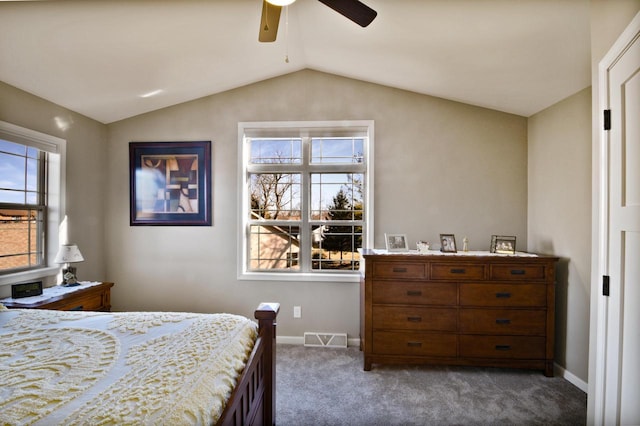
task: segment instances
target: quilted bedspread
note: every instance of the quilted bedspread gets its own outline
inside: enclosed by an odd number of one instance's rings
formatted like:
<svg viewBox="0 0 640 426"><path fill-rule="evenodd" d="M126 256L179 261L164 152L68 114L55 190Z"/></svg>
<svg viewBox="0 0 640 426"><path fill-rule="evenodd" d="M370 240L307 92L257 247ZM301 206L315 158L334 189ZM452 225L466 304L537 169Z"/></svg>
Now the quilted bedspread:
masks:
<svg viewBox="0 0 640 426"><path fill-rule="evenodd" d="M4 310L0 308L0 424L21 425L47 425L158 424L177 425L212 424L219 418L252 349L257 335L257 326L253 321L238 315L154 312L111 313L34 310Z"/></svg>

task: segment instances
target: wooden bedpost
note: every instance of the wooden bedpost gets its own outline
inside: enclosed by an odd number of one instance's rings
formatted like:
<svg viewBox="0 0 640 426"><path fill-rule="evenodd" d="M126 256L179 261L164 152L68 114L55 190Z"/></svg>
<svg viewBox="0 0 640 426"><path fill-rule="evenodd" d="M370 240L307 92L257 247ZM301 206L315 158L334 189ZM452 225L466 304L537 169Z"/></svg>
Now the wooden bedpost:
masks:
<svg viewBox="0 0 640 426"><path fill-rule="evenodd" d="M276 425L276 394L275 390L276 384L276 352L275 348L276 340L276 318L280 308L280 303L261 303L255 311L254 316L258 320L260 333L264 337L265 349L265 377L267 381L265 384L264 425Z"/></svg>

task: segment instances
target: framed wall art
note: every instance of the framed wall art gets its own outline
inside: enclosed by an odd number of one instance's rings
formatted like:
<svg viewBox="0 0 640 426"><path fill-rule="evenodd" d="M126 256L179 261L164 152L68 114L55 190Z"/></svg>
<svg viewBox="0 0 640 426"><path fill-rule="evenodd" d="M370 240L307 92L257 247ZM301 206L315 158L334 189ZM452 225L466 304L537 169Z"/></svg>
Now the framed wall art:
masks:
<svg viewBox="0 0 640 426"><path fill-rule="evenodd" d="M405 234L385 234L385 239L386 247L387 251L392 252L400 252L409 250L407 238Z"/></svg>
<svg viewBox="0 0 640 426"><path fill-rule="evenodd" d="M130 225L193 226L211 226L211 141L201 141L199 142L129 142L130 166Z"/></svg>
<svg viewBox="0 0 640 426"><path fill-rule="evenodd" d="M455 236L454 234L440 234L441 250L443 252L447 252L456 253L457 251L456 245Z"/></svg>

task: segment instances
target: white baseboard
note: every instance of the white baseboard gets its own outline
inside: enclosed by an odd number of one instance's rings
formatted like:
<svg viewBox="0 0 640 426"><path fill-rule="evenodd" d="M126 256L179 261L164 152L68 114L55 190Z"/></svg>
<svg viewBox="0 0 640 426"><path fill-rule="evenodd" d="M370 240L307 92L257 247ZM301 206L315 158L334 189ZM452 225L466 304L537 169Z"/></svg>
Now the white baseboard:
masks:
<svg viewBox="0 0 640 426"><path fill-rule="evenodd" d="M554 363L554 374L565 379L571 383L585 393L588 393L588 383L584 381L572 373L557 364Z"/></svg>
<svg viewBox="0 0 640 426"><path fill-rule="evenodd" d="M305 344L304 343L304 337L302 336L276 336L276 343L279 344L301 345Z"/></svg>

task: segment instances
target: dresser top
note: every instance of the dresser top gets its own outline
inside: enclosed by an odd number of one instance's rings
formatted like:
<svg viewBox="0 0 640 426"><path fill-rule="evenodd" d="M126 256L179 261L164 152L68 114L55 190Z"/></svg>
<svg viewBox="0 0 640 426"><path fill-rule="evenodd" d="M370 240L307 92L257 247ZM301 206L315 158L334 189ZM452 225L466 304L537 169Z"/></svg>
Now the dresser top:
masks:
<svg viewBox="0 0 640 426"><path fill-rule="evenodd" d="M15 299L11 297L0 299L0 303L11 308L32 308L58 301L70 296L83 293L94 290L98 291L105 287L111 288L114 284L110 282L104 282L82 281L76 286L66 287L59 285L44 288L41 295Z"/></svg>
<svg viewBox="0 0 640 426"><path fill-rule="evenodd" d="M526 259L531 260L539 258L544 259L559 259L555 256L517 251L513 254L493 253L486 251L474 251L442 252L434 250L430 250L426 253L413 250L393 252L383 249L361 249L360 252L364 257L401 257L405 259L413 257L417 260L423 258L431 260L439 259L460 258L467 260L482 258L486 260L487 257L492 260L503 259Z"/></svg>

